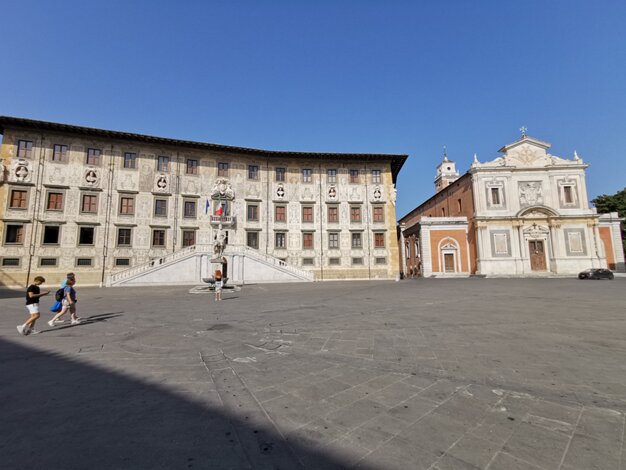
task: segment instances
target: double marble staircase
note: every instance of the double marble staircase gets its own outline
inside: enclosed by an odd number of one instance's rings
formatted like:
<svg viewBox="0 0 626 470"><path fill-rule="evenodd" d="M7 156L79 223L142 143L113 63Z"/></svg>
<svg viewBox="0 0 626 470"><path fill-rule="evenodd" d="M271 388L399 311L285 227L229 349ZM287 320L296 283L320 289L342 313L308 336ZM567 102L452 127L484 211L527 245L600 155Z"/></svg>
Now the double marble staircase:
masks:
<svg viewBox="0 0 626 470"><path fill-rule="evenodd" d="M153 259L146 263L113 273L107 277L106 286L173 285L187 285L203 283L202 279L211 277L218 264L213 261L213 245L193 245L179 250L161 257ZM227 270L228 282L232 284L279 282L307 282L314 281L315 277L313 273L291 265L284 261L243 245L227 245L224 255L227 260Z"/></svg>

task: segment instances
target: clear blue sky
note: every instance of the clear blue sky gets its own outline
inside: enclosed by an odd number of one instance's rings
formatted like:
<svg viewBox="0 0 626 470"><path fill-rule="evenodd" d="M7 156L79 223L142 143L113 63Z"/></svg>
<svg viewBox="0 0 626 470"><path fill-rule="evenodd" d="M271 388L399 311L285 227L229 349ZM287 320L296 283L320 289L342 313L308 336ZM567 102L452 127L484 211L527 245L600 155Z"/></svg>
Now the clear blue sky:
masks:
<svg viewBox="0 0 626 470"><path fill-rule="evenodd" d="M517 139L521 125L527 126L529 135L553 143L551 154L570 157L575 149L591 166L588 172L589 197L614 192L626 186L626 1L538 0L514 1L492 0L371 1L367 0L144 1L6 1L1 2L0 114L240 146L299 151L408 153L410 157L399 176L397 216L401 216L433 193L433 176L444 146L464 173L476 152L481 160L496 158L498 148Z"/></svg>

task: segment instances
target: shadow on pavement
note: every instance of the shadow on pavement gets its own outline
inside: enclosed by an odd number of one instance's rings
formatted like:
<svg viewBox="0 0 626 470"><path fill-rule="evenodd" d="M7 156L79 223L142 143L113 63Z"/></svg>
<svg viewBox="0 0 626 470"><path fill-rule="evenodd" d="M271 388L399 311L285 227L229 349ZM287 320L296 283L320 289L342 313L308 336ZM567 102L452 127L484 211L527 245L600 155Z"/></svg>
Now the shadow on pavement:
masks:
<svg viewBox="0 0 626 470"><path fill-rule="evenodd" d="M345 468L339 457L327 455L285 439L274 427L267 424L259 426L204 402L201 393L195 399L179 396L164 388L83 363L23 346L11 341L0 340L0 414L2 421L0 428L0 454L4 469L152 469L296 469L300 468L333 469Z"/></svg>
<svg viewBox="0 0 626 470"><path fill-rule="evenodd" d="M58 326L50 327L40 332L41 333L63 330L65 329L79 327L100 322L105 322L110 319L121 316L125 313L122 311L118 312L112 312L89 316L90 317L83 317L79 323L73 326L66 318L65 323L62 323ZM65 316L69 317L69 312Z"/></svg>

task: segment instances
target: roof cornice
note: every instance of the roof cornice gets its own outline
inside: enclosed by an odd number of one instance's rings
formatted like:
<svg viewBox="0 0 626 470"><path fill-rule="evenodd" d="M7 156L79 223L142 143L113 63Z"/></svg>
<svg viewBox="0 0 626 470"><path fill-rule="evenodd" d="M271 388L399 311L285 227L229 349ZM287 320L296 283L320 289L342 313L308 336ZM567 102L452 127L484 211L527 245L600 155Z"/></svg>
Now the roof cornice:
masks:
<svg viewBox="0 0 626 470"><path fill-rule="evenodd" d="M139 141L154 144L209 150L239 154L254 155L268 157L301 158L339 158L357 160L390 160L394 184L401 168L408 157L406 154L374 154L352 153L314 152L302 152L258 149L170 138L101 129L37 120L7 116L0 116L0 133L4 134L5 128L24 128L41 131L47 131L80 135L86 135L128 141Z"/></svg>

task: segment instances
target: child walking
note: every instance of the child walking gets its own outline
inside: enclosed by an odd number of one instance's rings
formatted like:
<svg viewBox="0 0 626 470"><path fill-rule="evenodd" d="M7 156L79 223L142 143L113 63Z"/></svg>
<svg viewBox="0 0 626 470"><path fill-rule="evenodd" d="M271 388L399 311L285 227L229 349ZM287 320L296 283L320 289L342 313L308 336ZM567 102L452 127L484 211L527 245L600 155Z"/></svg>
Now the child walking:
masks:
<svg viewBox="0 0 626 470"><path fill-rule="evenodd" d="M35 323L40 316L39 309L39 301L42 296L48 295L50 291L41 291L39 286L45 282L45 279L41 276L37 276L31 285L27 288L26 297L26 307L30 315L29 319L24 324L17 326L17 330L21 335L36 334L40 333L35 328Z"/></svg>
<svg viewBox="0 0 626 470"><path fill-rule="evenodd" d="M77 298L75 289L73 287L77 281L73 275L69 278L69 274L63 291L62 308L60 312L48 322L48 325L52 327L58 323L62 323L58 319L65 314L69 309L71 318L71 324L74 325L79 324L81 319L76 314L76 306Z"/></svg>

